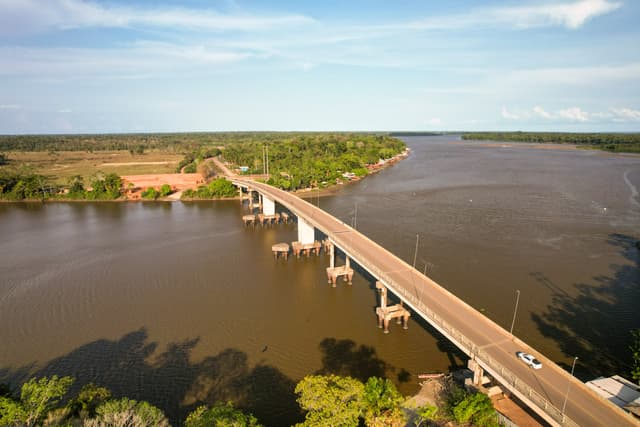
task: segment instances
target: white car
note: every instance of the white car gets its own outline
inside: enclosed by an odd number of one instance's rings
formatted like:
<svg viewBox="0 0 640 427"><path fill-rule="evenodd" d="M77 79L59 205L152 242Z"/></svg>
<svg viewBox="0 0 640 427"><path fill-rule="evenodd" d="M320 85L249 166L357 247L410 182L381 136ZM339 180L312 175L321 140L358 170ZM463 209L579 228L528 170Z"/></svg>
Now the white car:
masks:
<svg viewBox="0 0 640 427"><path fill-rule="evenodd" d="M524 352L518 351L520 352L516 352L517 357L525 363L535 369L541 369L542 365L540 361L536 359L533 355Z"/></svg>

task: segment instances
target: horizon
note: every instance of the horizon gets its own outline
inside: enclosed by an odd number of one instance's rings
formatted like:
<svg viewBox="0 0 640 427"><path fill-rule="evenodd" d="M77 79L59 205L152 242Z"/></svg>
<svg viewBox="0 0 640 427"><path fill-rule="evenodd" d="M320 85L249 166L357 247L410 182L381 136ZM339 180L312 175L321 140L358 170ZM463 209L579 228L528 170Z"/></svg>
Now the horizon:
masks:
<svg viewBox="0 0 640 427"><path fill-rule="evenodd" d="M390 4L382 0L310 2L276 1L266 5L256 0L165 0L160 2L113 0L8 0L0 4L0 135L59 135L224 132L437 132L441 133L488 132L635 133L640 131L640 28L640 3L626 0L471 1L437 4L406 0ZM390 131L361 129L403 129Z"/></svg>

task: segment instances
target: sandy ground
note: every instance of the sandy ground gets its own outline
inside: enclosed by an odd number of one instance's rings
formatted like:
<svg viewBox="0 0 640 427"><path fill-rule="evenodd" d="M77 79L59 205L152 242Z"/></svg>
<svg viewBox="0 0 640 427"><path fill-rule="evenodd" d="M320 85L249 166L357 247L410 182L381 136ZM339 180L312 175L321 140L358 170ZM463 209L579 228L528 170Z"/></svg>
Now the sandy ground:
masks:
<svg viewBox="0 0 640 427"><path fill-rule="evenodd" d="M122 176L124 189L127 189L131 183L134 189L127 191L127 199L132 200L136 200L140 198L140 194L145 188L152 187L158 189L165 184L169 184L175 193L169 198L172 200L178 200L183 190L190 189L195 189L205 181L203 176L199 173L181 174L162 174L134 175Z"/></svg>

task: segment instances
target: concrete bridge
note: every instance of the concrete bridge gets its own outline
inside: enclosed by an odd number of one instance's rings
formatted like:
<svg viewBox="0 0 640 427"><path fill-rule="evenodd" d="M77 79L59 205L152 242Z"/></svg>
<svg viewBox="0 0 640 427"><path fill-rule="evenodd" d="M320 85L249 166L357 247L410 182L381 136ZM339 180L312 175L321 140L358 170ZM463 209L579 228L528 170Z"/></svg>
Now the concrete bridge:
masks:
<svg viewBox="0 0 640 427"><path fill-rule="evenodd" d="M629 414L597 395L583 383L500 326L387 250L333 216L296 196L265 184L233 176L231 181L241 189L258 192L260 196L264 215L275 215L276 202L298 217L298 239L301 244L314 244L314 230L318 229L327 236L331 247L338 247L351 260L355 262L377 279L377 286L385 297L387 291L392 292L417 315L424 319L461 350L469 356L469 366L474 373L474 383L479 384L485 372L489 374L506 389L553 426L638 426L640 423ZM533 370L516 357L516 351L523 351L534 355L543 363L542 369ZM332 252L330 269L335 261ZM386 306L386 297L381 305ZM404 317L402 312L395 317Z"/></svg>

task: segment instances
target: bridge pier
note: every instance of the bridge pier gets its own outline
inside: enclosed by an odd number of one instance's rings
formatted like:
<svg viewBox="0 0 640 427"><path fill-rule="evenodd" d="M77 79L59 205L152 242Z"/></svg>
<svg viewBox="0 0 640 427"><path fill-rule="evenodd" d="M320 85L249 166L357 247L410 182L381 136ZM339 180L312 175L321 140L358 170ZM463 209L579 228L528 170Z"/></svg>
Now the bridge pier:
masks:
<svg viewBox="0 0 640 427"><path fill-rule="evenodd" d="M380 292L380 307L375 308L378 319L378 328L384 328L384 332L385 334L389 333L389 323L391 319L397 319L398 324L403 323L403 329L408 329L408 320L410 316L410 312L401 304L397 304L392 306L387 306L387 288L379 281L376 282L376 287Z"/></svg>
<svg viewBox="0 0 640 427"><path fill-rule="evenodd" d="M468 368L472 371L473 375L472 384L476 387L480 387L485 383L484 370L478 363L475 359L468 359Z"/></svg>

